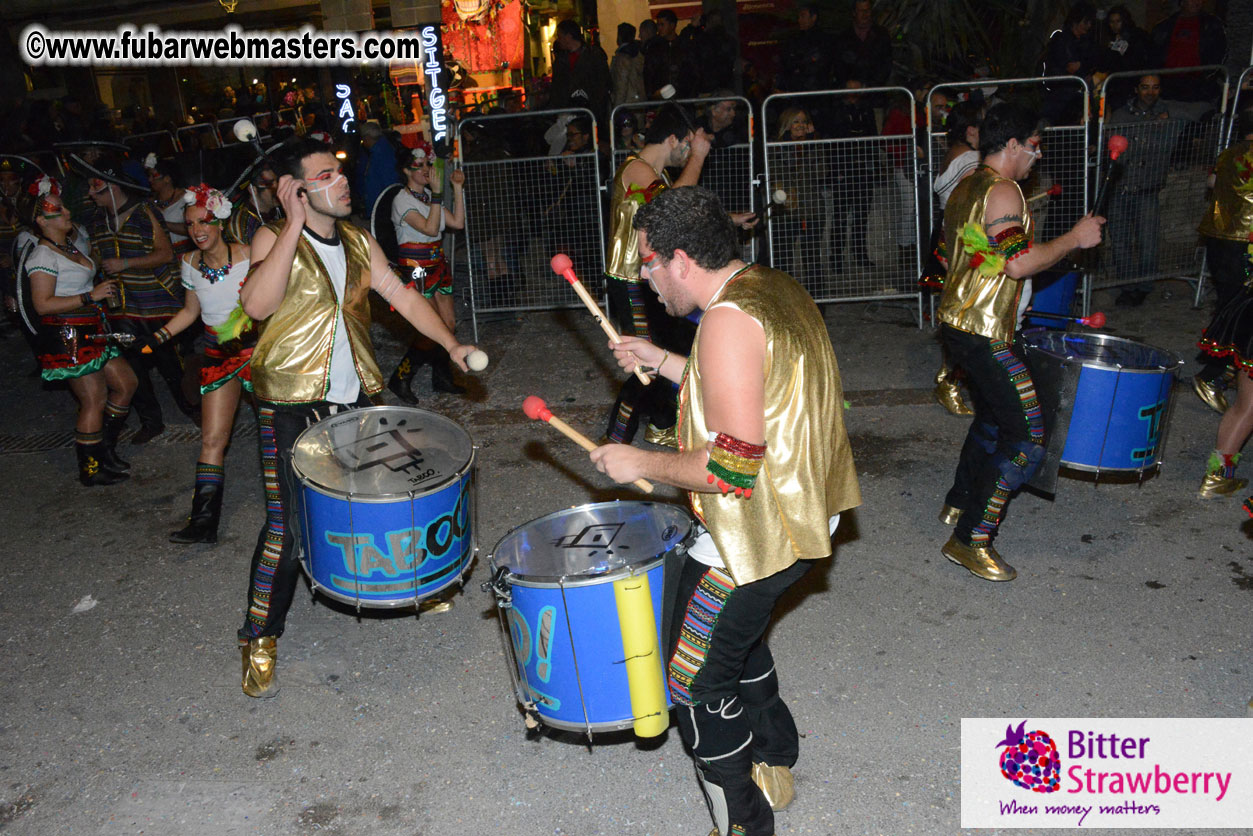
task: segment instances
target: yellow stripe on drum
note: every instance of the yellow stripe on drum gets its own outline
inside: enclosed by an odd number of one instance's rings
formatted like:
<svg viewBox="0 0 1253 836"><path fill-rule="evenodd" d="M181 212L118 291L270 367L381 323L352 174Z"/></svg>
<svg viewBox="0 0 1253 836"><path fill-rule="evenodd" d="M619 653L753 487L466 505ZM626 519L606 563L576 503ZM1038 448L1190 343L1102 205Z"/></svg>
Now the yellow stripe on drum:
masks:
<svg viewBox="0 0 1253 836"><path fill-rule="evenodd" d="M613 583L626 668L634 731L638 737L655 737L665 732L669 725L660 649L658 645L657 622L653 606L648 576L643 574L620 579Z"/></svg>

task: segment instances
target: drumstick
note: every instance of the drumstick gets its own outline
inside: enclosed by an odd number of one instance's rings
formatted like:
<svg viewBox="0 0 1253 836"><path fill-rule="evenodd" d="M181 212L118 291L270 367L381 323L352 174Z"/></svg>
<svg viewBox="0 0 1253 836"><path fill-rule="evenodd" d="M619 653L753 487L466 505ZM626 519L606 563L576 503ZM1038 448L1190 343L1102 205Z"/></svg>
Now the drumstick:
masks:
<svg viewBox="0 0 1253 836"><path fill-rule="evenodd" d="M1048 189L1031 196L1027 201L1028 204L1034 203L1049 197L1056 197L1062 194L1063 189L1061 183L1056 183Z"/></svg>
<svg viewBox="0 0 1253 836"><path fill-rule="evenodd" d="M1100 311L1095 312L1087 317L1075 317L1058 313L1038 312L1029 309L1024 316L1050 319L1076 323L1087 327L1096 328L1104 327L1107 321L1106 315Z"/></svg>
<svg viewBox="0 0 1253 836"><path fill-rule="evenodd" d="M563 253L558 253L552 257L550 264L553 270L567 280L611 341L615 343L621 343L621 337L601 311L598 304L587 291L575 273L569 256ZM647 385L652 382L652 378L644 371L642 366L636 363L633 372L643 384Z"/></svg>
<svg viewBox="0 0 1253 836"><path fill-rule="evenodd" d="M553 415L543 399L536 396L528 396L523 403L523 410L529 419L545 421L587 451L590 452L597 449L597 444ZM652 493L654 489L653 484L641 478L634 480L633 484L646 493Z"/></svg>

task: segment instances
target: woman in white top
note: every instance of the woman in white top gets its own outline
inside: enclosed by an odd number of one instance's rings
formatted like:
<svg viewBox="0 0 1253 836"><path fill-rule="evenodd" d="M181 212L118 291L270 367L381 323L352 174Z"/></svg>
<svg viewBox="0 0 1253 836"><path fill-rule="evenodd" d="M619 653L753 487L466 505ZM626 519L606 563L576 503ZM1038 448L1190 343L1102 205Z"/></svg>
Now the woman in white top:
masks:
<svg viewBox="0 0 1253 836"><path fill-rule="evenodd" d="M445 229L460 229L465 226L464 186L465 174L459 168L450 174L455 209L450 210L432 190L432 185L442 188L442 165L437 171L431 146L423 144L401 157L401 172L405 179L404 187L393 200L391 217L399 248L400 278L412 281L415 287L430 300L448 328L455 331L452 274L444 255L442 237ZM453 380L450 358L446 352L431 341L418 335L390 378L388 386L403 402L417 404L411 388L412 377L421 365L430 363L432 370L432 385L436 392L460 394L466 391Z"/></svg>
<svg viewBox="0 0 1253 836"><path fill-rule="evenodd" d="M114 484L129 477L130 465L118 458L114 449L138 382L132 369L120 356L117 346L108 341L104 313L98 302L117 295L117 281L112 279L93 285L97 265L87 254L90 244L75 228L60 195L60 186L52 177L40 176L19 196L18 217L39 239L25 261L23 282L29 282L31 304L41 319L36 348L44 380L65 380L78 403L75 440L80 482L86 486Z"/></svg>
<svg viewBox="0 0 1253 836"><path fill-rule="evenodd" d="M981 160L978 150L979 138L979 123L982 117L982 107L969 101L957 103L948 113L946 125L947 151L933 185L940 211L932 236L933 259L924 276L923 283L933 288L942 288L946 263L943 259L944 233L943 212L951 194L959 182L977 169ZM936 376L934 395L938 403L951 413L960 416L973 415L973 411L963 400L959 386L960 376L949 364L946 356L942 355L942 365Z"/></svg>
<svg viewBox="0 0 1253 836"><path fill-rule="evenodd" d="M193 249L183 217L185 189L176 186L173 179L174 169L172 160L158 160L155 154L149 153L145 159L144 165L153 194L153 206L162 217L172 245L176 258Z"/></svg>
<svg viewBox="0 0 1253 836"><path fill-rule="evenodd" d="M202 184L186 191L183 217L194 249L180 259L183 286L186 290L184 307L147 341L154 348L200 320L204 323L207 342L200 374L202 401L202 444L196 468L194 494L188 525L170 535L170 543L215 543L221 512L224 477L224 459L242 390L251 391L249 365L257 334L239 304L239 293L249 271L249 246L228 241L222 232L231 214L231 204L221 192Z"/></svg>

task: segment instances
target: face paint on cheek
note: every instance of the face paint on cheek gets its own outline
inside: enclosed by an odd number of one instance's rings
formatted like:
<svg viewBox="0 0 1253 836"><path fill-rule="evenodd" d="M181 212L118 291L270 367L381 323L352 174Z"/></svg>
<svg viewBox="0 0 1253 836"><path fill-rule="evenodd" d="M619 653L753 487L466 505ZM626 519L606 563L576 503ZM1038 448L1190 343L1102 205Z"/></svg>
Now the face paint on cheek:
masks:
<svg viewBox="0 0 1253 836"><path fill-rule="evenodd" d="M322 193L336 186L346 178L341 174L337 174L324 185L316 187L310 186L306 186L306 191L309 193Z"/></svg>

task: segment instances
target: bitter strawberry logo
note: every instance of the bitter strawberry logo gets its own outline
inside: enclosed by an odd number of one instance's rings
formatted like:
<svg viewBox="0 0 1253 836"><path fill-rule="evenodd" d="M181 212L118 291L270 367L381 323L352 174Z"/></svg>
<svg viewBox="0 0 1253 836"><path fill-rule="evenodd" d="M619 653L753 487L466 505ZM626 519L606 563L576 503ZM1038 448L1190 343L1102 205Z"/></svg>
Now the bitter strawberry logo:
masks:
<svg viewBox="0 0 1253 836"><path fill-rule="evenodd" d="M1003 748L1000 757L1000 770L1006 779L1023 788L1037 793L1051 793L1059 790L1060 774L1060 760L1057 748L1052 738L1045 731L1035 730L1025 733L1026 719L1015 730L1011 724L1007 726L1005 739L996 745Z"/></svg>

